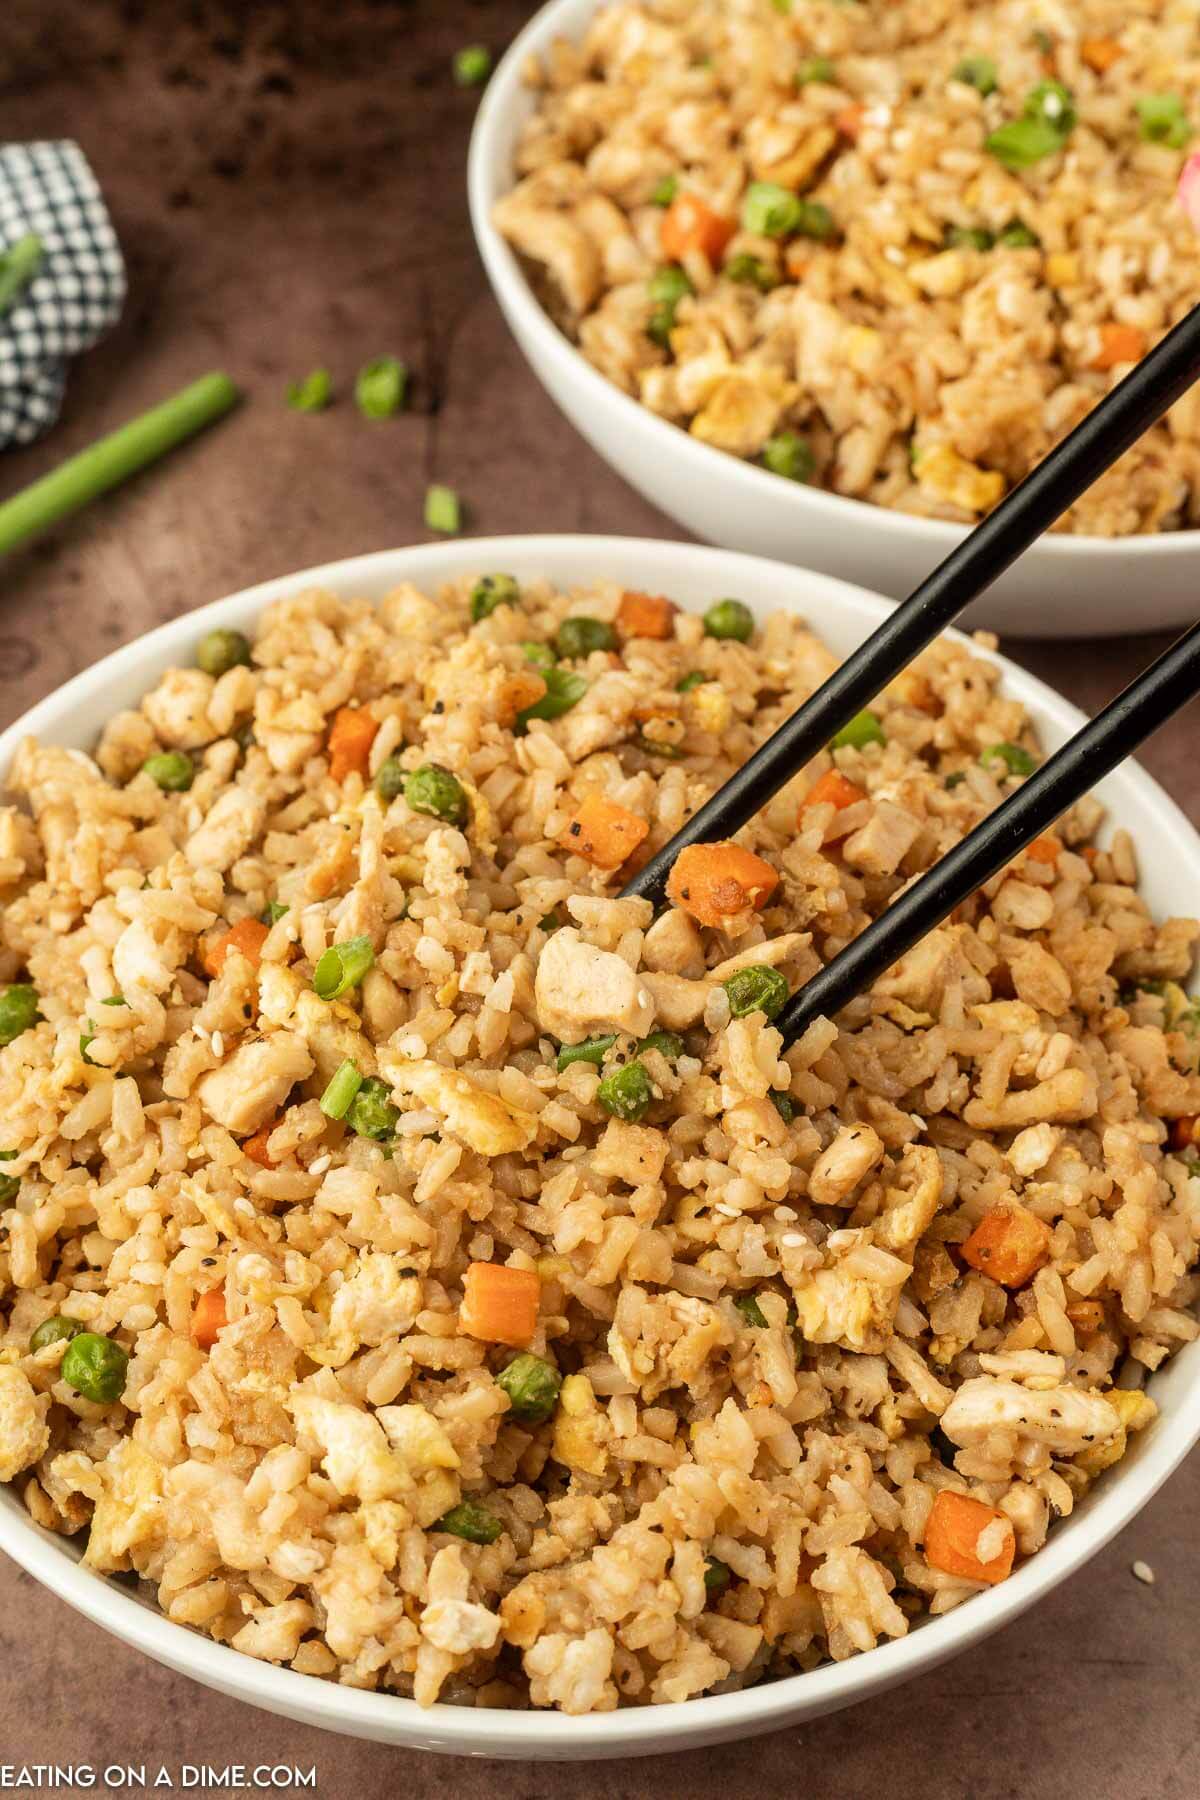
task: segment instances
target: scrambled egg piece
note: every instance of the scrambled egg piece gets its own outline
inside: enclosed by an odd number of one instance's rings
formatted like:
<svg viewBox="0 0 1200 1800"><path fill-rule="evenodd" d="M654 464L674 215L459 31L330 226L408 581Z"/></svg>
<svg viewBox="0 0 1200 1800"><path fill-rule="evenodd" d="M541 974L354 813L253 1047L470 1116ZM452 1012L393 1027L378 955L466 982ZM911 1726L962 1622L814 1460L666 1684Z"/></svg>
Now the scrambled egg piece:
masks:
<svg viewBox="0 0 1200 1800"><path fill-rule="evenodd" d="M12 1365L0 1365L0 1482L11 1482L18 1473L36 1463L49 1447L49 1432L46 1422L49 1399L38 1395L22 1370Z"/></svg>
<svg viewBox="0 0 1200 1800"><path fill-rule="evenodd" d="M915 455L914 472L918 487L932 498L967 511L986 511L998 503L1005 490L1005 478L999 471L985 470L963 458L947 444L937 444L921 450Z"/></svg>
<svg viewBox="0 0 1200 1800"><path fill-rule="evenodd" d="M556 1460L575 1470L592 1475L603 1475L607 1461L605 1442L608 1432L608 1422L598 1406L590 1381L581 1373L566 1377L561 1389L553 1439L553 1454Z"/></svg>
<svg viewBox="0 0 1200 1800"><path fill-rule="evenodd" d="M327 1335L320 1345L309 1346L310 1358L328 1367L342 1367L364 1345L376 1346L411 1329L422 1300L422 1285L419 1277L402 1274L403 1262L399 1256L380 1252L367 1252L361 1255L354 1273L337 1291L330 1307Z"/></svg>
<svg viewBox="0 0 1200 1800"><path fill-rule="evenodd" d="M704 407L692 420L690 432L700 440L740 456L755 455L776 428L787 400L786 385L778 376L773 381L766 373L758 379L736 370L718 381Z"/></svg>
<svg viewBox="0 0 1200 1800"><path fill-rule="evenodd" d="M1117 1411L1121 1421L1120 1430L1108 1442L1093 1446L1075 1458L1075 1465L1093 1477L1122 1459L1127 1450L1129 1434L1143 1429L1157 1417L1159 1409L1155 1401L1141 1390L1114 1390L1108 1392L1103 1398Z"/></svg>
<svg viewBox="0 0 1200 1800"><path fill-rule="evenodd" d="M95 1507L84 1562L102 1571L127 1568L129 1548L153 1536L159 1527L162 1509L162 1466L133 1438L120 1441L96 1469L103 1482L103 1492Z"/></svg>
<svg viewBox="0 0 1200 1800"><path fill-rule="evenodd" d="M409 1063L391 1057L386 1064L386 1072L397 1092L413 1094L442 1117L448 1130L480 1154L491 1156L524 1150L537 1134L537 1116L476 1085L468 1076L427 1059Z"/></svg>

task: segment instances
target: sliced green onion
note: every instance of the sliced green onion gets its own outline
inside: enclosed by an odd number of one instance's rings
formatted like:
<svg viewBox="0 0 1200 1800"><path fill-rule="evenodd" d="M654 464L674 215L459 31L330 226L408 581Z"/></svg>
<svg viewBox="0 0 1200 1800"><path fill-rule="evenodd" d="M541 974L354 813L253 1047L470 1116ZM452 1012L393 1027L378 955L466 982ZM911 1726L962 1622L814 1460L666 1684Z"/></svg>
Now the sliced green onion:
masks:
<svg viewBox="0 0 1200 1800"><path fill-rule="evenodd" d="M798 88L814 83L833 84L835 80L835 68L833 62L826 56L814 56L802 60L796 69L796 84Z"/></svg>
<svg viewBox="0 0 1200 1800"><path fill-rule="evenodd" d="M602 1065L605 1054L617 1042L617 1033L589 1037L576 1044L560 1046L556 1060L556 1071L561 1073L574 1063L585 1062L598 1067Z"/></svg>
<svg viewBox="0 0 1200 1800"><path fill-rule="evenodd" d="M373 946L369 937L359 936L335 945L326 950L317 963L313 977L313 987L318 996L325 1001L332 1001L358 986L375 961Z"/></svg>
<svg viewBox="0 0 1200 1800"><path fill-rule="evenodd" d="M288 406L293 410L309 413L325 410L331 403L333 396L332 377L327 369L319 368L312 371L305 377L288 385L286 396Z"/></svg>
<svg viewBox="0 0 1200 1800"><path fill-rule="evenodd" d="M796 1105L790 1094L783 1090L771 1089L767 1095L786 1125L792 1123L796 1114Z"/></svg>
<svg viewBox="0 0 1200 1800"><path fill-rule="evenodd" d="M732 258L723 266L722 273L726 278L736 283L755 286L762 294L772 291L779 283L779 277L771 267L759 258L746 253L740 253Z"/></svg>
<svg viewBox="0 0 1200 1800"><path fill-rule="evenodd" d="M270 901L260 916L262 923L272 926L290 910L289 906L279 901Z"/></svg>
<svg viewBox="0 0 1200 1800"><path fill-rule="evenodd" d="M1192 135L1183 99L1177 94L1170 92L1140 96L1135 103L1139 124L1139 134L1142 140L1180 148L1187 144Z"/></svg>
<svg viewBox="0 0 1200 1800"><path fill-rule="evenodd" d="M537 719L549 721L559 718L574 707L588 690L587 678L576 672L553 667L543 670L543 678L546 684L546 693L537 701L517 714L514 727L519 735L530 720Z"/></svg>
<svg viewBox="0 0 1200 1800"><path fill-rule="evenodd" d="M853 717L831 740L830 749L850 747L863 750L870 743L886 743L886 737L880 720L876 714L868 709Z"/></svg>
<svg viewBox="0 0 1200 1800"><path fill-rule="evenodd" d="M427 490L424 507L424 521L428 529L450 535L459 533L462 522L461 500L455 491L441 484L431 484Z"/></svg>
<svg viewBox="0 0 1200 1800"><path fill-rule="evenodd" d="M763 447L762 456L764 467L776 474L799 483L810 482L815 469L815 460L812 450L806 440L794 432L785 431L777 434L767 440Z"/></svg>
<svg viewBox="0 0 1200 1800"><path fill-rule="evenodd" d="M694 670L682 677L676 684L676 691L685 694L710 681L714 678L699 670Z"/></svg>
<svg viewBox="0 0 1200 1800"><path fill-rule="evenodd" d="M749 1326L762 1329L767 1327L768 1322L754 1294L739 1294L734 1297L734 1305Z"/></svg>
<svg viewBox="0 0 1200 1800"><path fill-rule="evenodd" d="M463 88L481 86L486 82L491 72L492 64L491 52L484 46L476 44L460 48L455 54L453 61L453 71L455 82Z"/></svg>
<svg viewBox="0 0 1200 1800"><path fill-rule="evenodd" d="M997 235L996 242L1001 248L1027 248L1040 246L1040 239L1021 219L1015 218Z"/></svg>
<svg viewBox="0 0 1200 1800"><path fill-rule="evenodd" d="M991 232L985 228L955 225L950 225L945 234L945 243L948 248L970 248L983 252L992 248L995 241Z"/></svg>
<svg viewBox="0 0 1200 1800"><path fill-rule="evenodd" d="M487 1545L497 1541L504 1528L495 1515L473 1500L465 1500L452 1508L435 1523L431 1529L449 1533L474 1544Z"/></svg>
<svg viewBox="0 0 1200 1800"><path fill-rule="evenodd" d="M380 420L390 417L404 407L408 375L406 364L389 355L383 355L368 362L361 368L356 378L355 397L360 411L369 419Z"/></svg>
<svg viewBox="0 0 1200 1800"><path fill-rule="evenodd" d="M347 1059L340 1066L330 1080L319 1102L320 1110L328 1117L335 1120L343 1119L363 1083L363 1077L353 1060Z"/></svg>
<svg viewBox="0 0 1200 1800"><path fill-rule="evenodd" d="M985 55L963 57L952 72L952 79L974 88L984 97L995 91L997 84L997 69L993 59Z"/></svg>
<svg viewBox="0 0 1200 1800"><path fill-rule="evenodd" d="M662 178L656 185L651 194L650 199L651 204L664 208L669 207L677 196L678 190L678 177L673 173Z"/></svg>
<svg viewBox="0 0 1200 1800"><path fill-rule="evenodd" d="M1062 150L1065 143L1064 135L1055 127L1042 120L1034 118L1024 118L1006 122L988 134L984 141L984 149L1010 171L1017 171L1031 166L1041 160Z"/></svg>
<svg viewBox="0 0 1200 1800"><path fill-rule="evenodd" d="M1020 746L1007 742L1003 742L985 749L980 756L980 762L986 769L991 763L999 761L1004 764L1007 773L1024 777L1031 775L1037 768L1036 759L1026 750Z"/></svg>
<svg viewBox="0 0 1200 1800"><path fill-rule="evenodd" d="M684 1039L677 1033L662 1028L651 1033L637 1045L638 1054L648 1051L655 1051L662 1055L668 1062L675 1063L684 1054L685 1048Z"/></svg>

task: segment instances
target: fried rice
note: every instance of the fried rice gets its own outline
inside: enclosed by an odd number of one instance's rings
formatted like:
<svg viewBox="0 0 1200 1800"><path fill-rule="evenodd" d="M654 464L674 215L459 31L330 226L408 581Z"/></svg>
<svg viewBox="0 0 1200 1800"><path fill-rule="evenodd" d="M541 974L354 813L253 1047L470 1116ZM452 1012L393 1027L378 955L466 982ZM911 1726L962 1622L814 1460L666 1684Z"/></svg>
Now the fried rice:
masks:
<svg viewBox="0 0 1200 1800"><path fill-rule="evenodd" d="M547 307L593 365L620 388L706 444L848 496L922 516L971 522L992 508L1195 301L1200 273L1196 237L1173 198L1200 95L1200 41L1196 0L864 0L621 0L599 7L580 43L560 42L527 72L536 107L516 146L517 186L495 206L495 222L528 264ZM1200 517L1200 397L1190 394L1074 506L1060 528L1106 536L1194 527Z"/></svg>
<svg viewBox="0 0 1200 1800"><path fill-rule="evenodd" d="M755 888L711 884L712 924L695 875L659 915L619 886L835 665L819 638L791 613L715 638L697 614L599 582L571 594L495 576L369 603L316 592L267 608L251 651L218 675L177 667L106 727L93 755L25 741L0 816L1 978L34 995L37 1014L0 1049L0 1472L42 1527L86 1540L85 1563L146 1582L167 1617L257 1658L358 1687L472 1705L588 1711L685 1700L865 1652L1005 1579L1156 1416L1144 1377L1196 1333L1198 1023L1184 992L1198 923L1149 916L1127 832L1097 845L1102 809L1088 799L843 1012L783 1046L773 973L799 984L1020 781L1038 746L992 661L960 643L938 642L879 699L870 728L814 760L720 856L765 871Z"/></svg>

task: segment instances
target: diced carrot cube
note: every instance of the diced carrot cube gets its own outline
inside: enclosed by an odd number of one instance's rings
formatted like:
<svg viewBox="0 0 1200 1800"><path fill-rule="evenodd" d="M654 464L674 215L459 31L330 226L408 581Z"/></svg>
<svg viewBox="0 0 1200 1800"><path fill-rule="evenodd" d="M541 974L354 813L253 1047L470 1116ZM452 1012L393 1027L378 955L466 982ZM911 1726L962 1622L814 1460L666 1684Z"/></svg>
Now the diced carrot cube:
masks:
<svg viewBox="0 0 1200 1800"><path fill-rule="evenodd" d="M838 811L851 806L867 797L865 790L836 769L830 769L819 778L808 792L801 804L801 810L821 804L832 804Z"/></svg>
<svg viewBox="0 0 1200 1800"><path fill-rule="evenodd" d="M622 865L650 831L647 822L636 814L594 792L585 799L558 840L563 848L584 858L599 869L614 870Z"/></svg>
<svg viewBox="0 0 1200 1800"><path fill-rule="evenodd" d="M1080 45L1080 54L1083 61L1096 72L1102 74L1112 67L1123 53L1121 45L1114 40L1105 38L1083 40Z"/></svg>
<svg viewBox="0 0 1200 1800"><path fill-rule="evenodd" d="M368 769L370 747L379 728L378 721L363 708L342 707L335 715L328 741L331 777L340 783L353 771L365 777Z"/></svg>
<svg viewBox="0 0 1200 1800"><path fill-rule="evenodd" d="M209 941L203 956L204 967L213 978L219 975L229 954L235 950L244 956L257 968L260 961L262 947L269 933L269 928L257 918L246 917L224 933Z"/></svg>
<svg viewBox="0 0 1200 1800"><path fill-rule="evenodd" d="M1014 1289L1023 1286L1049 1257L1050 1228L1027 1209L1015 1204L1000 1204L986 1214L960 1249L965 1261L1003 1286Z"/></svg>
<svg viewBox="0 0 1200 1800"><path fill-rule="evenodd" d="M1146 336L1139 328L1121 323L1110 322L1100 326L1100 350L1089 366L1093 370L1104 372L1123 364L1137 362L1144 355L1146 348Z"/></svg>
<svg viewBox="0 0 1200 1800"><path fill-rule="evenodd" d="M667 883L667 893L672 902L704 926L721 927L748 908L762 909L778 884L779 873L763 859L733 842L693 845L684 849L676 860Z"/></svg>
<svg viewBox="0 0 1200 1800"><path fill-rule="evenodd" d="M834 117L834 125L840 134L851 141L857 141L865 119L866 107L860 103L854 103L839 111Z"/></svg>
<svg viewBox="0 0 1200 1800"><path fill-rule="evenodd" d="M622 639L639 637L653 639L669 639L673 633L673 620L678 609L668 598L627 590L622 595L616 614L616 628Z"/></svg>
<svg viewBox="0 0 1200 1800"><path fill-rule="evenodd" d="M1038 836L1026 847L1025 855L1028 859L1045 864L1055 864L1061 852L1061 845L1053 838L1046 836Z"/></svg>
<svg viewBox="0 0 1200 1800"><path fill-rule="evenodd" d="M211 1350L221 1329L228 1323L224 1291L219 1287L208 1291L197 1300L192 1315L190 1333L194 1343L205 1351Z"/></svg>
<svg viewBox="0 0 1200 1800"><path fill-rule="evenodd" d="M678 196L664 212L660 229L660 240L664 255L673 261L679 261L692 251L701 251L712 266L716 266L736 228L734 222L718 214L697 196L685 193Z"/></svg>
<svg viewBox="0 0 1200 1800"><path fill-rule="evenodd" d="M268 1140L281 1121L279 1117L275 1117L262 1126L253 1135L242 1142L241 1147L244 1154L251 1160L266 1169L274 1169L277 1165L267 1150Z"/></svg>
<svg viewBox="0 0 1200 1800"><path fill-rule="evenodd" d="M1089 845L1080 850L1080 854L1089 867L1094 869L1100 855L1100 851L1097 846Z"/></svg>
<svg viewBox="0 0 1200 1800"><path fill-rule="evenodd" d="M547 691L547 683L534 669L516 671L503 680L497 698L497 718L500 725L509 726L513 724L518 714L542 699Z"/></svg>
<svg viewBox="0 0 1200 1800"><path fill-rule="evenodd" d="M1200 1124L1200 1116L1194 1115L1178 1116L1171 1122L1169 1140L1171 1149L1177 1152L1184 1152L1196 1146Z"/></svg>
<svg viewBox="0 0 1200 1800"><path fill-rule="evenodd" d="M1088 1299L1068 1303L1065 1308L1067 1318L1077 1331L1092 1332L1101 1329L1105 1321L1105 1310L1103 1304L1099 1301Z"/></svg>
<svg viewBox="0 0 1200 1800"><path fill-rule="evenodd" d="M536 1272L498 1264L477 1262L469 1265L464 1278L464 1296L459 1318L461 1330L472 1337L519 1348L527 1347L536 1332L542 1285Z"/></svg>
<svg viewBox="0 0 1200 1800"><path fill-rule="evenodd" d="M1004 1513L972 1497L953 1490L943 1489L936 1497L926 1525L924 1545L926 1560L931 1566L949 1574L994 1585L1004 1580L1011 1573L1016 1547L1013 1524ZM986 1532L984 1556L978 1552L979 1541Z"/></svg>

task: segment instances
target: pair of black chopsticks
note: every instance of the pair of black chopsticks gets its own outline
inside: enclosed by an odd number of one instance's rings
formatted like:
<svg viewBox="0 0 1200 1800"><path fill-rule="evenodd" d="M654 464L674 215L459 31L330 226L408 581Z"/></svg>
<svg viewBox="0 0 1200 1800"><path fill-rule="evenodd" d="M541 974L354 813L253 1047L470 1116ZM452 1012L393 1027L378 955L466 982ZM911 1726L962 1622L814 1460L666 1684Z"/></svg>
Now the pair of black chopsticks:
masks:
<svg viewBox="0 0 1200 1800"><path fill-rule="evenodd" d="M939 566L713 796L624 888L622 894L660 900L674 859L688 845L727 839L739 829L1017 558L1200 377L1200 306L1194 308ZM902 893L879 918L795 994L774 1022L790 1044L820 1015L832 1016L1001 869L1200 690L1200 622L1188 631L942 859Z"/></svg>

